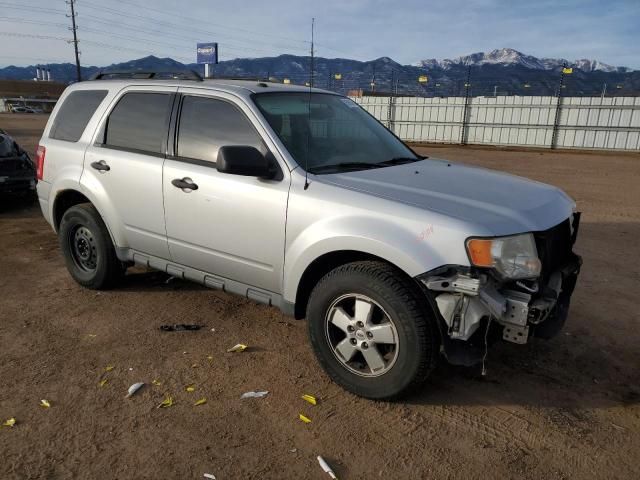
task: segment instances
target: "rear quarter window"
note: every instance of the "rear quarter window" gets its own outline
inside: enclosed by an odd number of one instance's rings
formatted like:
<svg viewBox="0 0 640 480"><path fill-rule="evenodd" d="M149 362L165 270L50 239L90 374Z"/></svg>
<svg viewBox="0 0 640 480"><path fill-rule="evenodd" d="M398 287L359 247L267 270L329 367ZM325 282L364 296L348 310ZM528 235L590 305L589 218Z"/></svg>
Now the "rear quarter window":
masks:
<svg viewBox="0 0 640 480"><path fill-rule="evenodd" d="M88 123L98 107L107 94L108 90L79 90L70 93L64 100L63 103L57 113L49 134L49 138L72 142L77 142L82 135Z"/></svg>

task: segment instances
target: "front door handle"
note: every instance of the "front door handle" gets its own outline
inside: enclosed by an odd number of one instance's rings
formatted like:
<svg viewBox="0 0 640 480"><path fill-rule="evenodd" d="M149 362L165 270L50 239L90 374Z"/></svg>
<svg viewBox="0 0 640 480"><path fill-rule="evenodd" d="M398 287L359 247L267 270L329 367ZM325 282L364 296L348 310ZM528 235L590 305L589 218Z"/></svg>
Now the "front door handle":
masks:
<svg viewBox="0 0 640 480"><path fill-rule="evenodd" d="M183 191L188 190L193 191L198 189L198 185L194 183L193 182L190 178L186 177L185 178L179 179L173 179L171 183L176 187L182 189Z"/></svg>
<svg viewBox="0 0 640 480"><path fill-rule="evenodd" d="M103 160L100 161L91 163L91 167L97 170L102 172L109 171L110 169L109 165Z"/></svg>

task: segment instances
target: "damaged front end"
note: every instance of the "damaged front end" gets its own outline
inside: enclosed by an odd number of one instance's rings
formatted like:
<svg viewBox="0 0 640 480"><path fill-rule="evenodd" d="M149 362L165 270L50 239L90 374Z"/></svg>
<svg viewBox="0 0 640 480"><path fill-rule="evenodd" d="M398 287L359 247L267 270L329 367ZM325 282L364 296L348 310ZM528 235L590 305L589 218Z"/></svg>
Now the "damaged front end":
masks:
<svg viewBox="0 0 640 480"><path fill-rule="evenodd" d="M417 277L439 315L443 342L443 352L451 364L471 365L481 362L489 342L499 338L514 343L525 344L531 336L551 338L560 331L566 319L571 298L582 261L572 250L577 235L580 213L574 213L571 218L548 230L530 234L494 239L472 239L467 242L471 266L445 266Z"/></svg>

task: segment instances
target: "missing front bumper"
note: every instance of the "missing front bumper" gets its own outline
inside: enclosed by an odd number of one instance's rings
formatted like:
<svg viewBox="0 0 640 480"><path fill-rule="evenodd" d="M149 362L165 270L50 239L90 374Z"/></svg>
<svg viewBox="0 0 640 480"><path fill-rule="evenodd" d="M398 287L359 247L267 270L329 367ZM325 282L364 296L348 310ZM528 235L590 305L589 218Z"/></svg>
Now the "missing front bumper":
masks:
<svg viewBox="0 0 640 480"><path fill-rule="evenodd" d="M482 325L487 325L489 320L502 326L502 339L514 343L525 344L532 335L548 338L556 334L562 327L566 319L570 297L573 292L582 261L580 257L572 253L569 262L546 277L544 282L538 281L533 289L519 281L508 285L499 284L487 274L474 275L466 269L449 268L446 273L424 276L418 278L426 288L435 295L435 302L446 329L448 339L466 342L470 340Z"/></svg>

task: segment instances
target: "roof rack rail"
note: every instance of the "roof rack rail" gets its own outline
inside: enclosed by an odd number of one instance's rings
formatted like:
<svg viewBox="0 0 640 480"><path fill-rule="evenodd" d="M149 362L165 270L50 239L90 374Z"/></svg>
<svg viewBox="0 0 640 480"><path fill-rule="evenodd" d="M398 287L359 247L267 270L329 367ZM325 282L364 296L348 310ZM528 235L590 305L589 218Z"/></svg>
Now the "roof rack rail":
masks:
<svg viewBox="0 0 640 480"><path fill-rule="evenodd" d="M130 79L175 79L186 80L203 81L203 78L196 71L190 70L166 71L154 71L132 70L117 71L101 70L91 76L89 80L107 80Z"/></svg>

